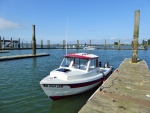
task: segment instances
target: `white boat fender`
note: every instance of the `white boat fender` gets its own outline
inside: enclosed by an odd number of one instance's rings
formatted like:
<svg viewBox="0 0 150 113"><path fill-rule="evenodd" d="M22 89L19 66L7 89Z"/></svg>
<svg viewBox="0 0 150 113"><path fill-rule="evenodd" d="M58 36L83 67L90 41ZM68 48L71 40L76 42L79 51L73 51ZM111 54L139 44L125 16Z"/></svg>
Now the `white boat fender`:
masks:
<svg viewBox="0 0 150 113"><path fill-rule="evenodd" d="M104 68L109 68L109 63L107 62L104 63Z"/></svg>

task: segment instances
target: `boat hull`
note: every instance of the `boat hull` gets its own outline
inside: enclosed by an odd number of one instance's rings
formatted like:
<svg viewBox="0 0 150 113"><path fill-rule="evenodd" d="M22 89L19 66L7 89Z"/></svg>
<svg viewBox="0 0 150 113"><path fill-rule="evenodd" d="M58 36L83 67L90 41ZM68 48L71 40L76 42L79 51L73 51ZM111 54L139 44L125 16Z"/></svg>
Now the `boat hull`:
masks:
<svg viewBox="0 0 150 113"><path fill-rule="evenodd" d="M82 93L91 89L103 83L103 80L110 76L110 75L112 72L111 70L105 77L105 78L103 77L99 78L99 79L87 82L82 83L68 84L41 84L42 89L43 89L47 96L53 100L57 100L68 97L74 95L81 93Z"/></svg>
<svg viewBox="0 0 150 113"><path fill-rule="evenodd" d="M94 81L87 83L83 84L85 85L84 87L82 83L74 84L70 84L66 85L68 84L61 85L63 84L59 85L60 84L55 85L51 86L53 85L48 85L48 87L44 88L46 87L41 86L48 97L52 99L53 100L57 100L70 96L84 92L93 88L103 82L103 79L98 80L100 81ZM90 83L94 82L93 83L93 84Z"/></svg>
<svg viewBox="0 0 150 113"><path fill-rule="evenodd" d="M72 94L70 89L70 94L66 94L68 95L64 94L63 96L63 94L60 96L49 96L49 98L51 98L53 100L58 100L69 97L82 93L87 91L101 84L102 82L103 81L96 83L92 85L86 87L78 88L74 89L74 91L77 91L73 93L72 91Z"/></svg>

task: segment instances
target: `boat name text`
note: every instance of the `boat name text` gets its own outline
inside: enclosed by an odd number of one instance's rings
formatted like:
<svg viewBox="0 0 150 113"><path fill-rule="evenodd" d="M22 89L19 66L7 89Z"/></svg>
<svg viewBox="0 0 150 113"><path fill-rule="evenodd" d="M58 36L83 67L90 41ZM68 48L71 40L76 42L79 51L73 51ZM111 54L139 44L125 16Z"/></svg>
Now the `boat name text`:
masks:
<svg viewBox="0 0 150 113"><path fill-rule="evenodd" d="M43 87L47 87L56 88L63 88L63 85L59 85L51 84L43 84Z"/></svg>

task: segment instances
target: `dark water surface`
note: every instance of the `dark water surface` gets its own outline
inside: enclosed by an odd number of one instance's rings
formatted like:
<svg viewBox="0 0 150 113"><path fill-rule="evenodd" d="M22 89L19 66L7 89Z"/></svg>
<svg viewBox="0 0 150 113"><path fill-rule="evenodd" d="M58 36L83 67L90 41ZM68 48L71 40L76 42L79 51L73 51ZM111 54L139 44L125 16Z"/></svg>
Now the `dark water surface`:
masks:
<svg viewBox="0 0 150 113"><path fill-rule="evenodd" d="M57 101L53 101L48 98L41 88L39 84L40 80L42 79L49 74L50 71L56 68L60 65L62 59L65 54L65 50L58 49L58 50L54 49L44 50L40 49L36 51L38 52L36 53L50 53L51 55L47 57L30 58L17 60L3 61L0 62L0 113L77 113L80 109L85 103L90 96L96 89L96 88L84 93L64 99ZM99 56L102 63L107 62L111 65L116 69L124 59L125 58L131 58L132 54L131 50L94 50L90 51L84 50L68 50L68 52L84 52L91 53L95 54ZM150 48L146 51L141 49L138 53L138 58L140 59L144 59L147 63L150 68ZM0 56L15 55L24 54L28 54L32 53L32 50L14 50L7 53L0 53Z"/></svg>

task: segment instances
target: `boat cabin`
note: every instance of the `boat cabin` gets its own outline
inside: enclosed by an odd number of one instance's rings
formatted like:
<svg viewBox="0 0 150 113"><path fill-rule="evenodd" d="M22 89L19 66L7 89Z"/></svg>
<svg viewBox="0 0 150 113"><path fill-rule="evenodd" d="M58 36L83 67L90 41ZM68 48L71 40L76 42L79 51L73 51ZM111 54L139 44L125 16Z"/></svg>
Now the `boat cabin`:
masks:
<svg viewBox="0 0 150 113"><path fill-rule="evenodd" d="M88 72L89 71L93 70L99 67L98 63L98 59L99 57L95 55L91 54L81 53L71 53L73 54L69 54L65 55L63 60L60 66L60 68L65 67L65 68L76 69Z"/></svg>

